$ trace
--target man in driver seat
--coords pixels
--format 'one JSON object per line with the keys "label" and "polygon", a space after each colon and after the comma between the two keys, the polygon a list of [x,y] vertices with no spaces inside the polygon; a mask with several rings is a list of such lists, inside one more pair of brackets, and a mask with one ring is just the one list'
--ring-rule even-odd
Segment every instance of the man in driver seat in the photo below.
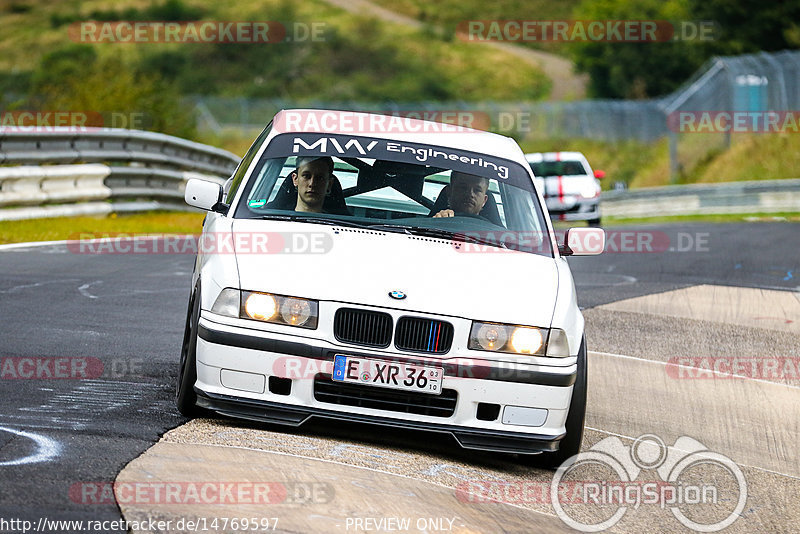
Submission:
{"label": "man in driver seat", "polygon": [[449,209],[442,210],[435,214],[434,217],[451,217],[464,214],[469,215],[478,215],[482,210],[488,199],[488,193],[489,181],[487,178],[452,170],[450,184],[448,188],[448,199]]}
{"label": "man in driver seat", "polygon": [[330,192],[333,180],[334,161],[329,157],[301,157],[297,157],[297,170],[291,176],[293,183],[297,190],[297,198],[295,211],[322,213],[326,195]]}

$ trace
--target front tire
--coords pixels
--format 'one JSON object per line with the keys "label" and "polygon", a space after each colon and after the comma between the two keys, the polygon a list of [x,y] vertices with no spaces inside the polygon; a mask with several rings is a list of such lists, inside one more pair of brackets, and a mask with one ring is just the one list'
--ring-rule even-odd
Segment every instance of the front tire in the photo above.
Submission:
{"label": "front tire", "polygon": [[196,366],[196,355],[198,328],[200,312],[200,288],[199,283],[190,300],[187,315],[184,336],[181,352],[180,364],[176,392],[176,406],[179,412],[186,417],[192,418],[202,415],[202,410],[197,405],[197,397],[193,387],[197,379]]}
{"label": "front tire", "polygon": [[573,388],[567,420],[565,424],[566,430],[566,435],[560,442],[558,451],[523,456],[523,462],[531,466],[549,469],[556,469],[563,463],[580,452],[584,429],[587,394],[587,357],[585,336],[582,340],[577,359],[577,376]]}

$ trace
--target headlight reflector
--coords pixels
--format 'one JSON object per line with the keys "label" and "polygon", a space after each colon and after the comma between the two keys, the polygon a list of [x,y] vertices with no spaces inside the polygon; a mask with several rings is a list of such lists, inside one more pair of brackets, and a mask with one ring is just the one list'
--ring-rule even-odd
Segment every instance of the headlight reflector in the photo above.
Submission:
{"label": "headlight reflector", "polygon": [[281,316],[286,323],[297,326],[298,325],[302,325],[307,322],[311,314],[311,306],[305,299],[289,298],[285,298],[281,306]]}
{"label": "headlight reflector", "polygon": [[485,323],[480,325],[475,339],[482,349],[489,351],[499,350],[506,344],[508,337],[505,326],[497,324],[487,324]]}

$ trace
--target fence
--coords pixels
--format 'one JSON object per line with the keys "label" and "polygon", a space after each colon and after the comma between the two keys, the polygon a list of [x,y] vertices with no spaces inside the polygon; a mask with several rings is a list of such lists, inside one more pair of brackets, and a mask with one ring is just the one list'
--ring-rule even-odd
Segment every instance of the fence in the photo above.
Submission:
{"label": "fence", "polygon": [[131,130],[103,129],[79,131],[71,128],[52,128],[45,130],[0,129],[0,163],[14,166],[0,167],[0,220],[97,214],[158,209],[186,209],[182,196],[185,183],[189,178],[200,178],[221,183],[231,175],[240,158],[223,150],[163,134]]}
{"label": "fence", "polygon": [[260,100],[211,97],[197,97],[192,100],[197,109],[200,128],[222,129],[260,130],[279,109],[300,107],[368,111],[392,113],[452,110],[484,114],[489,120],[492,130],[521,137],[536,136],[551,138],[588,138],[612,141],[636,140],[648,143],[669,136],[670,170],[674,182],[685,169],[690,169],[702,161],[710,150],[726,147],[731,143],[731,132],[721,132],[715,127],[706,134],[690,131],[681,131],[681,123],[674,120],[680,113],[729,112],[760,114],[800,110],[800,51],[785,51],[776,53],[762,53],[732,57],[716,57],[710,60],[678,90],[660,99],[632,101],[614,100],[592,100],[573,102],[437,102],[401,103],[293,101],[285,99]]}

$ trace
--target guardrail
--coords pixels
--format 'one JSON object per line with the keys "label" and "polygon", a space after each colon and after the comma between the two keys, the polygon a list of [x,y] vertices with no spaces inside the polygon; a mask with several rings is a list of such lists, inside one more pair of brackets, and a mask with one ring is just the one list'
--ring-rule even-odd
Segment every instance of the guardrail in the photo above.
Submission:
{"label": "guardrail", "polygon": [[32,129],[0,129],[0,165],[22,165],[0,167],[0,220],[95,214],[162,209],[189,209],[182,200],[185,183],[189,178],[200,178],[222,183],[231,175],[240,159],[228,151],[159,133],[120,129],[64,128]]}
{"label": "guardrail", "polygon": [[[239,161],[238,157],[224,150],[162,134],[135,130],[54,128],[42,132],[0,128],[0,165],[20,165],[16,166],[0,166],[0,220],[96,214],[164,209],[191,209],[182,201],[185,184],[191,177],[223,183],[232,173]],[[637,218],[683,215],[789,212],[800,212],[800,179],[789,179],[675,186],[603,192],[601,199],[603,216]]]}
{"label": "guardrail", "polygon": [[634,218],[645,218],[663,216],[754,213],[800,212],[800,178],[779,180],[749,181],[709,184],[695,184],[616,191],[604,191],[601,196],[601,208],[603,216]]}

